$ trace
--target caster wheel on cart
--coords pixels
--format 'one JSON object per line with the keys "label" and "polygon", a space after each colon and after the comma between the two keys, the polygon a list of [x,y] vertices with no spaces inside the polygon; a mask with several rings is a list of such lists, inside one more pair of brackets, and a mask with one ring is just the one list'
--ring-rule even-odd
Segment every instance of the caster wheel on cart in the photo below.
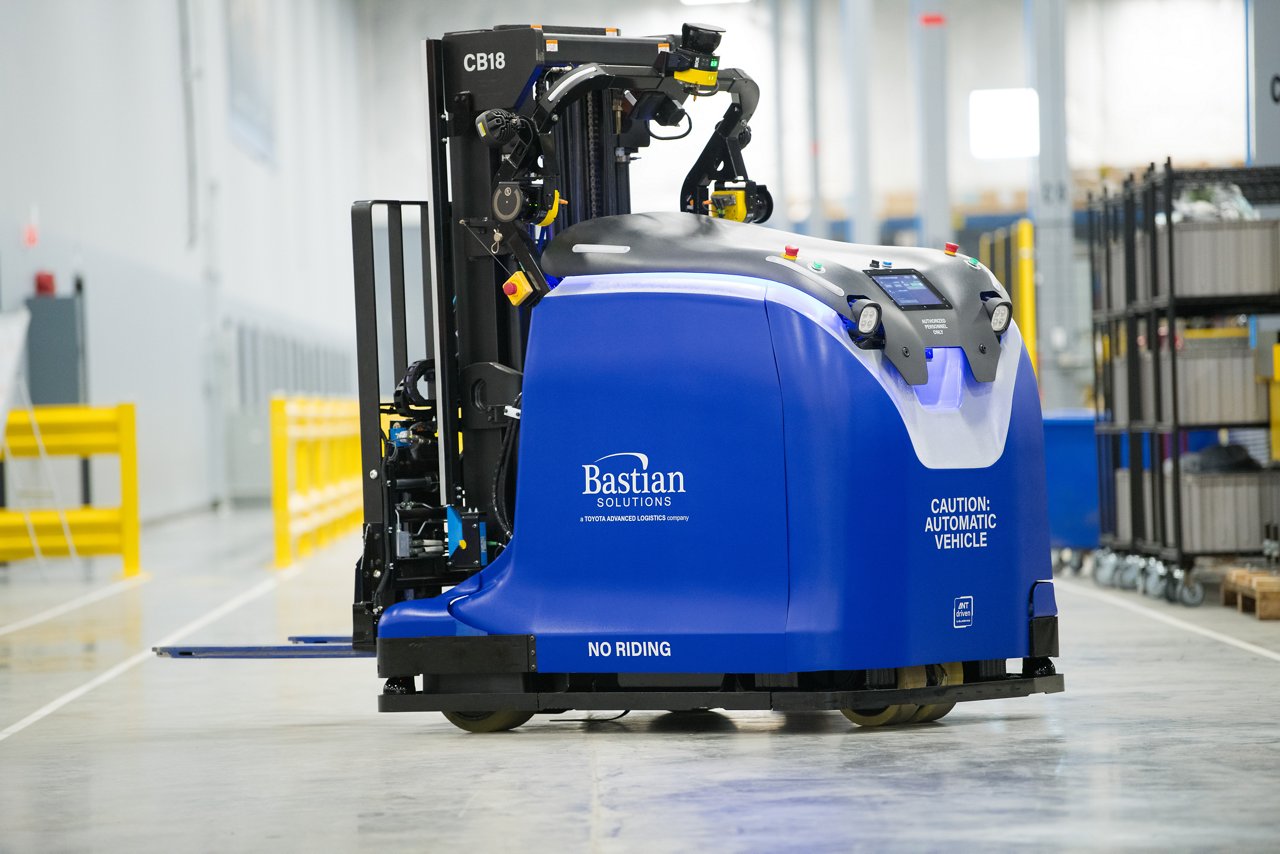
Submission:
{"label": "caster wheel on cart", "polygon": [[1185,581],[1178,586],[1178,601],[1189,607],[1196,607],[1202,604],[1205,598],[1205,589],[1203,584],[1197,580]]}
{"label": "caster wheel on cart", "polygon": [[1140,560],[1130,557],[1124,560],[1114,578],[1115,586],[1127,590],[1135,590],[1138,586],[1142,565]]}
{"label": "caster wheel on cart", "polygon": [[1087,557],[1085,551],[1075,550],[1071,550],[1070,558],[1067,565],[1073,575],[1077,576],[1081,575],[1084,570]]}
{"label": "caster wheel on cart", "polygon": [[1164,595],[1168,582],[1168,573],[1165,567],[1156,560],[1148,564],[1145,582],[1145,594],[1153,598],[1158,598]]}
{"label": "caster wheel on cart", "polygon": [[[841,713],[850,721],[864,727],[875,727],[901,724],[911,722],[920,707],[914,704],[899,704],[875,709],[863,710],[841,709]],[[922,666],[897,668],[897,688],[903,689],[927,687],[927,670]]]}
{"label": "caster wheel on cart", "polygon": [[510,730],[520,726],[530,720],[534,713],[526,711],[503,710],[491,712],[442,712],[446,719],[459,728],[471,733],[490,733]]}
{"label": "caster wheel on cart", "polygon": [[[933,677],[932,684],[942,686],[963,684],[963,665],[960,661],[932,666],[928,668]],[[955,708],[956,702],[946,703],[921,705],[911,719],[910,723],[922,723],[936,721],[943,717]]]}
{"label": "caster wheel on cart", "polygon": [[1097,584],[1105,587],[1113,585],[1114,578],[1119,560],[1118,556],[1108,550],[1095,555],[1093,577]]}

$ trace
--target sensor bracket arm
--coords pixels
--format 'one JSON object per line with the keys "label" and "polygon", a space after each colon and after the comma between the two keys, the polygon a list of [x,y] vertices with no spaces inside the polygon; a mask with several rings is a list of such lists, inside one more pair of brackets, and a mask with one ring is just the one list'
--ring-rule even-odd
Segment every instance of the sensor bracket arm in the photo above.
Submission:
{"label": "sensor bracket arm", "polygon": [[514,222],[500,223],[496,225],[508,249],[512,254],[519,268],[526,274],[533,289],[532,300],[527,304],[531,307],[551,290],[534,254],[533,246],[526,227]]}

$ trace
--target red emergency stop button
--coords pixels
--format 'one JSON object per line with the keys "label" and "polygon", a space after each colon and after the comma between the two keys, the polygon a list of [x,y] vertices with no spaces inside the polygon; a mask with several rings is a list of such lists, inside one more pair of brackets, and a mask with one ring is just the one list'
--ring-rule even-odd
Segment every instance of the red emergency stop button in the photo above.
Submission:
{"label": "red emergency stop button", "polygon": [[944,243],[944,253],[949,256],[956,256],[960,245],[951,242]]}
{"label": "red emergency stop button", "polygon": [[799,248],[790,244],[784,247],[783,258],[788,261],[794,261],[798,258]]}
{"label": "red emergency stop button", "polygon": [[519,306],[532,295],[533,289],[523,271],[517,271],[504,282],[502,290],[512,305]]}

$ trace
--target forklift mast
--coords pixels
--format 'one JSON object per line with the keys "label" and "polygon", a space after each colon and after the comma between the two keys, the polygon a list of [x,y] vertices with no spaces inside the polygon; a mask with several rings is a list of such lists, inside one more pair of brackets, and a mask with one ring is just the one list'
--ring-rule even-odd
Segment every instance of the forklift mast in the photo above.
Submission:
{"label": "forklift mast", "polygon": [[[685,23],[680,34],[624,39],[616,29],[516,25],[453,33],[425,42],[431,199],[419,202],[363,201],[352,206],[364,520],[364,543],[355,578],[352,638],[357,649],[373,649],[380,613],[396,602],[435,596],[487,566],[512,538],[522,375],[531,311],[557,283],[541,270],[541,251],[555,234],[585,220],[630,212],[630,162],[653,139],[682,138],[693,128],[683,106],[687,99],[727,92],[731,102],[680,187],[677,210],[741,222],[763,222],[773,209],[767,188],[750,180],[742,156],[759,93],[755,82],[740,70],[719,68],[720,28]],[[421,251],[421,318],[409,319],[404,257],[404,207],[417,208]],[[420,324],[424,356],[409,363],[409,323]],[[375,209],[385,210],[386,248],[375,245]],[[390,352],[382,355],[378,337],[389,329]],[[385,282],[375,274],[380,257],[387,258]]]}

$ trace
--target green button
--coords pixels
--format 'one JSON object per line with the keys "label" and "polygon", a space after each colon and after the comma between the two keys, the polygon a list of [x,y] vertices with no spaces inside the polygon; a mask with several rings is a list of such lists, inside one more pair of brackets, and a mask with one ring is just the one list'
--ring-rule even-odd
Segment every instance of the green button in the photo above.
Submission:
{"label": "green button", "polygon": [[815,261],[810,264],[812,271],[820,273],[824,271],[824,266],[820,261]]}
{"label": "green button", "polygon": [[977,268],[981,266],[978,260],[972,257],[967,257],[966,262],[972,267]]}

